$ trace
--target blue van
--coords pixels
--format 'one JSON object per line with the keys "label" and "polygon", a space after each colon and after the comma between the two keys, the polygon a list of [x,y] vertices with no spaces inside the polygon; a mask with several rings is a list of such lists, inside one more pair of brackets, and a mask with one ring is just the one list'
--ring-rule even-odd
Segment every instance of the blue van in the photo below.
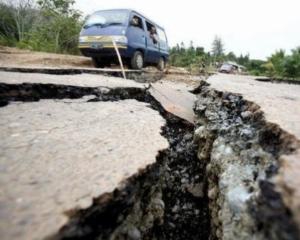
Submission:
{"label": "blue van", "polygon": [[112,40],[114,40],[120,52],[120,54],[124,62],[134,69],[141,69],[147,65],[156,65],[160,70],[164,69],[169,56],[169,50],[167,38],[164,29],[139,13],[135,11],[127,9],[118,9],[114,10],[106,10],[98,11],[89,16],[80,33],[79,42],[79,48],[83,56],[92,57],[94,65],[97,67],[103,67],[103,66],[117,61],[117,57],[114,48]]}

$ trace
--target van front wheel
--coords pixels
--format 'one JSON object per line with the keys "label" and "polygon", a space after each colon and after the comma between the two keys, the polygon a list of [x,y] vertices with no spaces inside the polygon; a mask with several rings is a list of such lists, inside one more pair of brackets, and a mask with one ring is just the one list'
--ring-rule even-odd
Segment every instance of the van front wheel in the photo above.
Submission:
{"label": "van front wheel", "polygon": [[131,67],[134,69],[141,70],[143,68],[144,64],[144,60],[143,55],[140,51],[136,51],[133,56],[131,60]]}
{"label": "van front wheel", "polygon": [[163,71],[165,68],[165,62],[164,58],[161,57],[159,60],[158,64],[157,65],[158,70]]}
{"label": "van front wheel", "polygon": [[105,65],[103,60],[99,58],[93,57],[92,60],[93,66],[97,68],[103,68]]}

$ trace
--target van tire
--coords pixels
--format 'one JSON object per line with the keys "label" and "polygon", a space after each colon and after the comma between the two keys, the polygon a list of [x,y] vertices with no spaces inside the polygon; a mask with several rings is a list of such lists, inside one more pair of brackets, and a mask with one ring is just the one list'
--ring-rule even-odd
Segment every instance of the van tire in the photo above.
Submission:
{"label": "van tire", "polygon": [[144,64],[144,58],[142,52],[138,51],[135,51],[135,52],[132,58],[131,59],[131,67],[134,69],[141,70],[143,68]]}
{"label": "van tire", "polygon": [[105,65],[102,59],[94,57],[92,59],[93,66],[97,68],[103,68]]}
{"label": "van tire", "polygon": [[157,65],[158,70],[163,71],[165,68],[165,61],[163,57],[160,57],[160,58]]}

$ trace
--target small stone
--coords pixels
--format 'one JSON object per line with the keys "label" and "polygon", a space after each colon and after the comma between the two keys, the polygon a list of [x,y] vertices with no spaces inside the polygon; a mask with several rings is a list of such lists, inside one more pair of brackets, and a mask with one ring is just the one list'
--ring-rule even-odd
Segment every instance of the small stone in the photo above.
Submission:
{"label": "small stone", "polygon": [[168,223],[171,228],[175,228],[176,226],[174,223],[170,222]]}
{"label": "small stone", "polygon": [[222,239],[222,234],[220,229],[217,229],[216,234],[216,235],[218,239]]}
{"label": "small stone", "polygon": [[140,240],[142,238],[141,233],[136,227],[134,227],[128,230],[128,239],[131,240]]}
{"label": "small stone", "polygon": [[155,198],[154,200],[153,198],[153,203],[156,208],[159,208],[164,209],[165,208],[165,204],[164,204],[163,200],[159,199],[160,198]]}
{"label": "small stone", "polygon": [[195,197],[199,198],[203,198],[204,196],[203,187],[203,183],[196,183],[198,184],[190,185],[187,187],[187,191],[193,195]]}
{"label": "small stone", "polygon": [[211,165],[210,163],[206,165],[206,172],[209,173],[211,172],[212,168],[212,163]]}
{"label": "small stone", "polygon": [[254,132],[250,129],[243,129],[240,131],[240,135],[243,140],[248,140],[254,137]]}
{"label": "small stone", "polygon": [[208,193],[208,197],[211,199],[215,199],[215,198],[217,195],[217,190],[215,186],[214,188],[210,189]]}
{"label": "small stone", "polygon": [[188,181],[186,178],[182,178],[181,181],[182,184],[189,182]]}
{"label": "small stone", "polygon": [[195,110],[200,113],[205,111],[206,110],[206,106],[202,104],[199,104],[197,105]]}
{"label": "small stone", "polygon": [[204,138],[206,134],[205,133],[205,127],[203,126],[198,127],[195,131],[195,138]]}
{"label": "small stone", "polygon": [[185,134],[183,138],[185,140],[191,140],[193,137],[193,135],[189,133],[187,134]]}
{"label": "small stone", "polygon": [[252,112],[248,111],[245,111],[241,113],[242,120],[243,119],[248,119],[252,116]]}
{"label": "small stone", "polygon": [[179,207],[177,206],[179,205],[175,205],[172,209],[172,212],[175,212],[173,213],[178,212]]}

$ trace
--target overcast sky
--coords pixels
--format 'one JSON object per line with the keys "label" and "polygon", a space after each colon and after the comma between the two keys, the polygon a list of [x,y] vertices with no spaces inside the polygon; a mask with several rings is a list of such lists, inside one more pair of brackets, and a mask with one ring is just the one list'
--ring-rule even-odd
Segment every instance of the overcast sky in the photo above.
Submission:
{"label": "overcast sky", "polygon": [[249,53],[251,58],[263,59],[268,56],[277,49],[282,48],[288,50],[300,45],[300,0],[185,0],[175,1],[153,0],[76,0],[76,8],[80,10],[85,14],[89,14],[97,10],[116,8],[129,8],[137,10],[165,28],[169,41],[169,45],[172,46],[183,41],[187,46],[191,40],[198,46],[203,46],[207,51],[211,51],[211,44],[215,35],[220,36],[224,43],[226,52],[232,51],[236,54],[245,54]]}

